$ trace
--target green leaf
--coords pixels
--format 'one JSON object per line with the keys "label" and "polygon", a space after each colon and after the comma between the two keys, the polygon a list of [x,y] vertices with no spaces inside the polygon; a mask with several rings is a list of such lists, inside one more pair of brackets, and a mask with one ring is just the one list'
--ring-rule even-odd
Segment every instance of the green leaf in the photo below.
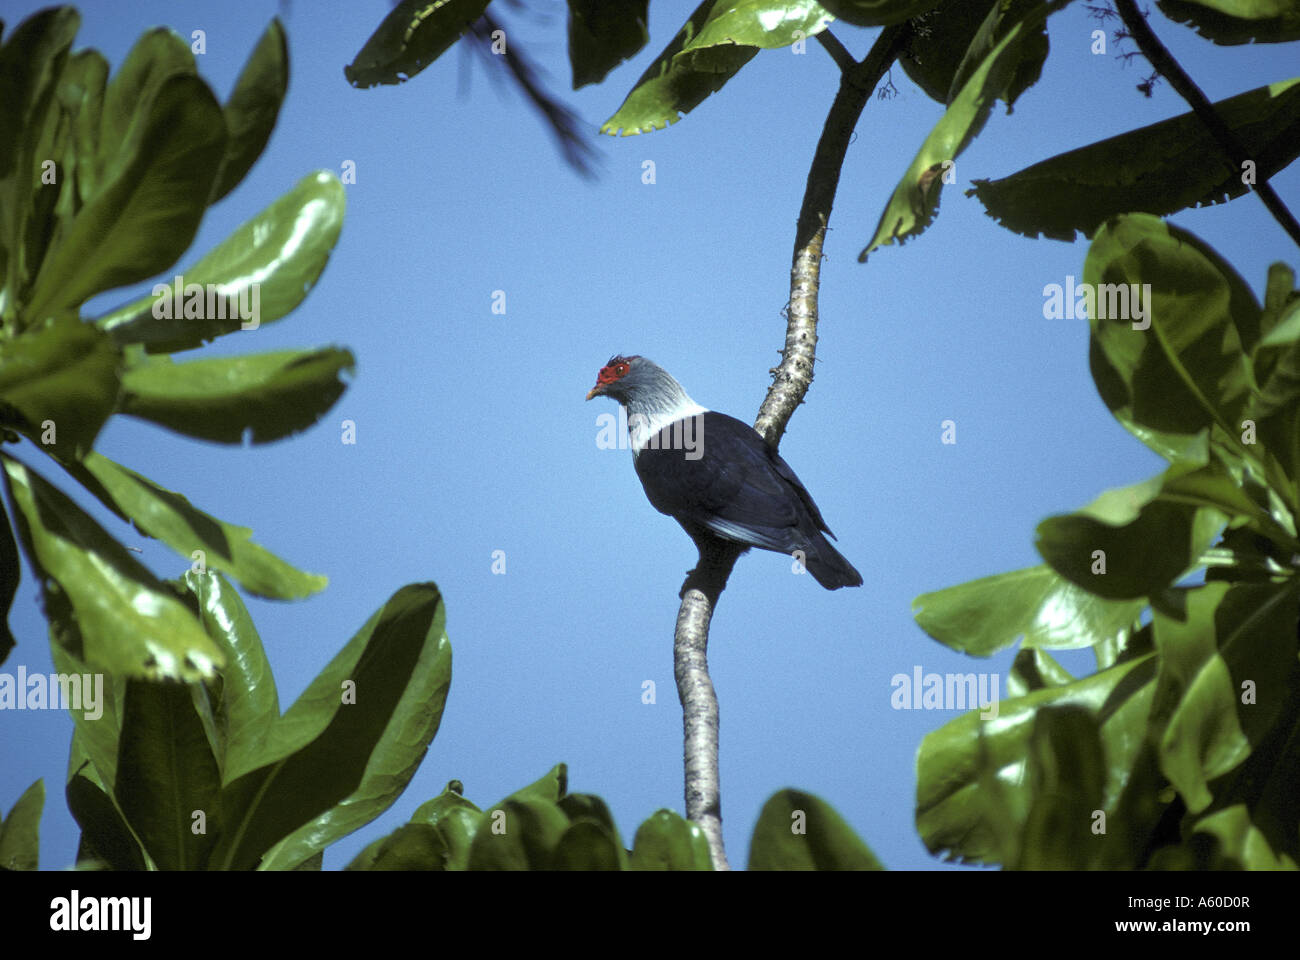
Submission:
{"label": "green leaf", "polygon": [[661,809],[641,824],[636,833],[630,864],[630,869],[646,871],[710,871],[714,870],[706,836],[698,825],[669,810]]}
{"label": "green leaf", "polygon": [[582,819],[570,824],[559,839],[551,860],[551,868],[558,870],[589,871],[618,871],[626,869],[627,856],[615,836],[609,829],[594,820]]}
{"label": "green leaf", "polygon": [[327,578],[298,570],[252,541],[250,529],[225,523],[193,507],[184,496],[169,490],[93,451],[72,472],[109,508],[147,535],[161,540],[183,557],[230,575],[246,589],[259,596],[283,599],[303,597],[323,589]]}
{"label": "green leaf", "polygon": [[831,806],[814,795],[786,788],[774,794],[763,807],[751,841],[748,870],[881,870],[885,869],[871,851]]}
{"label": "green leaf", "polygon": [[824,5],[834,16],[854,25],[868,27],[896,24],[923,14],[938,5],[939,0],[825,0]]}
{"label": "green leaf", "polygon": [[9,517],[2,500],[0,500],[0,664],[4,663],[16,643],[8,622],[8,617],[20,582],[21,570],[17,548],[10,525]]}
{"label": "green leaf", "polygon": [[185,607],[123,547],[59,490],[17,461],[6,456],[2,458],[11,499],[18,508],[19,534],[43,588],[47,614],[65,609],[72,615],[65,620],[76,634],[57,639],[92,668],[142,678],[191,680],[212,675],[223,663],[223,656]]}
{"label": "green leaf", "polygon": [[478,807],[462,796],[463,786],[459,781],[453,780],[448,783],[442,794],[421,805],[412,816],[412,822],[423,822],[436,827],[443,838],[447,848],[446,870],[465,870],[468,866],[470,850],[474,838],[484,818]]}
{"label": "green leaf", "polygon": [[[1276,262],[1270,265],[1266,285],[1265,303],[1260,318],[1260,332],[1261,343],[1269,340],[1271,332],[1286,317],[1293,323],[1300,325],[1300,319],[1296,319],[1297,305],[1300,305],[1300,290],[1295,289],[1295,274],[1287,264]],[[1257,375],[1257,381],[1262,383],[1265,378]]]}
{"label": "green leaf", "polygon": [[611,4],[603,0],[568,0],[568,43],[574,89],[602,81],[608,72],[639,51],[648,41],[648,0],[632,0],[622,3]]}
{"label": "green leaf", "polygon": [[567,794],[567,764],[559,763],[536,781],[512,793],[506,799],[540,799],[552,803],[557,803]]}
{"label": "green leaf", "polygon": [[45,794],[42,779],[38,779],[20,797],[0,824],[0,870],[37,870],[39,862],[39,828]]}
{"label": "green leaf", "polygon": [[280,319],[298,306],[319,279],[339,236],[345,207],[344,188],[330,172],[320,171],[302,178],[294,188],[244,224],[171,283],[157,283],[151,294],[98,318],[95,323],[121,343],[140,343],[151,353],[188,350],[251,324],[247,330]]}
{"label": "green leaf", "polygon": [[221,826],[220,779],[217,763],[193,700],[204,695],[202,687],[176,683],[156,683],[134,680],[128,682],[119,745],[115,798],[126,819],[160,870],[190,870],[203,868]]}
{"label": "green leaf", "polygon": [[188,43],[174,31],[165,27],[156,27],[141,34],[114,76],[106,91],[102,107],[100,140],[103,150],[99,160],[101,168],[113,163],[115,154],[129,141],[132,127],[145,121],[148,116],[148,104],[158,93],[166,81],[178,76],[197,77],[197,65]]}
{"label": "green leaf", "polygon": [[[689,112],[718,90],[759,51],[754,43],[738,43],[727,37],[729,23],[734,30],[743,20],[739,10],[733,14],[731,6],[748,8],[749,4],[728,4],[721,0],[703,0],[673,40],[641,76],[616,113],[601,126],[601,133],[627,136],[664,128],[678,121],[681,114]],[[782,24],[781,36],[792,36],[793,24]],[[787,45],[791,40],[787,39],[773,46]],[[714,38],[710,43],[703,43],[705,36]],[[713,25],[714,18],[723,22]]]}
{"label": "green leaf", "polygon": [[1026,778],[1031,798],[1015,868],[1037,870],[1086,869],[1097,867],[1103,849],[1095,833],[1106,775],[1105,759],[1096,719],[1090,711],[1072,704],[1038,710],[1035,716],[1026,759]]}
{"label": "green leaf", "polygon": [[1163,474],[1139,484],[1107,491],[1077,513],[1047,518],[1037,527],[1036,546],[1049,565],[1065,579],[1098,596],[1118,600],[1133,600],[1159,593],[1199,565],[1202,553],[1211,545],[1233,511],[1253,511],[1253,505],[1242,496],[1221,466],[1198,467],[1195,463],[1177,463]]}
{"label": "green leaf", "polygon": [[107,60],[95,49],[80,50],[68,60],[59,91],[60,103],[68,115],[72,133],[62,161],[64,183],[70,180],[75,182],[78,204],[63,206],[64,197],[60,197],[60,226],[66,229],[80,206],[88,202],[99,191],[102,173],[100,141],[104,100],[106,96],[109,67]]}
{"label": "green leaf", "polygon": [[270,664],[254,624],[239,595],[224,577],[215,572],[198,573],[191,569],[183,578],[185,595],[191,598],[193,611],[207,633],[223,652],[226,664],[221,672],[214,698],[220,738],[218,761],[224,783],[233,781],[261,765],[265,744],[280,717],[277,691]]}
{"label": "green leaf", "polygon": [[[61,310],[77,307],[97,293],[144,279],[170,267],[190,244],[200,221],[227,142],[226,129],[220,108],[208,87],[197,77],[177,73],[164,81],[152,98],[137,106],[145,113],[130,124],[125,141],[105,169],[103,188],[77,213],[70,230],[44,260],[25,312],[29,324]],[[105,106],[105,126],[111,130],[110,107],[116,81],[109,88]],[[108,149],[113,141],[104,136],[100,149]]]}
{"label": "green leaf", "polygon": [[[1124,787],[1143,742],[1143,733],[1152,700],[1156,659],[1149,653],[1060,686],[1049,687],[998,703],[995,717],[985,718],[975,711],[965,713],[925,737],[918,752],[916,822],[922,839],[933,854],[947,853],[951,859],[981,863],[1009,861],[1017,852],[1007,849],[1007,837],[1018,837],[1025,827],[1035,792],[1023,774],[1039,709],[1076,704],[1098,717],[1107,773],[1102,800],[1103,808],[1111,809]],[[1121,846],[1125,843],[1120,825],[1112,824],[1113,839]]]}
{"label": "green leaf", "polygon": [[1113,602],[1066,581],[1049,567],[1041,565],[977,580],[935,592],[922,594],[913,601],[913,611],[919,626],[935,639],[953,649],[975,656],[988,656],[1014,644],[1022,635],[1025,648],[1072,649],[1127,637],[1145,604],[1139,600]]}
{"label": "green leaf", "polygon": [[403,825],[392,833],[370,844],[344,868],[349,871],[361,870],[384,871],[416,871],[443,870],[447,855],[446,843],[437,829],[427,823],[411,822]]}
{"label": "green leaf", "polygon": [[1068,684],[1074,678],[1055,659],[1042,648],[1025,647],[1018,651],[1013,662],[1011,671],[1007,676],[1007,697],[1012,698],[1022,696],[1035,691]]}
{"label": "green leaf", "polygon": [[1214,798],[1209,782],[1233,769],[1250,755],[1253,743],[1263,743],[1282,711],[1296,678],[1296,585],[1231,585],[1216,581],[1188,592],[1182,619],[1156,612],[1152,626],[1162,662],[1153,721],[1162,731],[1159,744],[1161,769],[1182,795],[1190,812],[1202,812]]}
{"label": "green leaf", "polygon": [[278,18],[274,18],[246,63],[223,110],[229,137],[209,203],[216,203],[241,182],[264,149],[274,128],[288,86],[289,70],[287,43],[283,28]]}
{"label": "green leaf", "polygon": [[6,324],[15,323],[17,303],[23,302],[39,267],[49,233],[41,228],[53,225],[47,210],[37,213],[36,203],[53,204],[54,196],[40,185],[40,165],[51,156],[40,147],[58,125],[59,111],[56,98],[71,46],[80,24],[80,14],[71,6],[44,9],[20,23],[0,50],[0,88],[6,92],[0,99],[0,152],[0,289],[6,294],[0,311]]}
{"label": "green leaf", "polygon": [[485,810],[483,822],[472,842],[467,869],[474,870],[548,870],[554,867],[553,854],[569,826],[569,820],[554,802],[534,795],[515,796]]}
{"label": "green leaf", "polygon": [[[1252,192],[1240,170],[1230,167],[1217,141],[1193,112],[1188,113],[1051,157],[999,180],[976,179],[966,196],[975,195],[1002,226],[1026,236],[1073,241],[1077,232],[1091,236],[1107,218],[1132,211],[1165,216],[1189,208],[1220,203]],[[1263,87],[1214,103],[1214,107],[1255,164],[1255,176],[1261,183],[1289,165],[1300,152],[1300,78]]]}
{"label": "green leaf", "polygon": [[110,339],[92,326],[69,317],[27,332],[11,340],[0,341],[0,423],[18,430],[43,449],[66,459],[77,459],[90,450],[104,422],[115,408],[118,399],[121,355]]}
{"label": "green leaf", "polygon": [[1218,842],[1214,860],[1208,865],[1210,869],[1281,870],[1297,870],[1296,862],[1288,855],[1275,853],[1265,836],[1252,822],[1246,805],[1238,804],[1201,818],[1195,825],[1194,834],[1205,835]]}
{"label": "green leaf", "polygon": [[[1228,438],[1240,438],[1250,379],[1245,353],[1258,340],[1260,309],[1248,286],[1225,261],[1195,236],[1147,214],[1115,217],[1099,230],[1085,258],[1083,301],[1094,300],[1088,308],[1092,331],[1091,367],[1100,395],[1117,420],[1149,447],[1169,460],[1186,456],[1189,446],[1201,443],[1200,432],[1215,426]],[[1134,307],[1133,284],[1138,284],[1140,311]]]}
{"label": "green leaf", "polygon": [[872,251],[897,239],[900,243],[925,231],[937,213],[943,180],[955,160],[983,128],[997,99],[1004,99],[1009,109],[1021,92],[1036,80],[1047,53],[1045,19],[1065,5],[1068,0],[1045,3],[1034,0],[1015,0],[1009,5],[994,5],[952,80],[955,88],[960,83],[960,92],[950,94],[948,109],[924,141],[883,212],[872,240],[858,255],[862,263]]}
{"label": "green leaf", "polygon": [[444,631],[445,614],[439,592],[432,583],[403,586],[366,623],[275,725],[262,750],[263,765],[227,784],[222,800],[223,834],[211,861],[217,869],[289,869],[384,812],[402,791],[422,759],[438,727],[450,682],[451,650]]}
{"label": "green leaf", "polygon": [[959,92],[952,89],[957,70],[990,10],[1000,0],[944,0],[923,16],[922,29],[913,31],[898,60],[907,74],[930,98],[947,106],[949,94]]}
{"label": "green leaf", "polygon": [[314,424],[334,403],[346,387],[338,375],[355,367],[351,351],[329,347],[317,349],[292,350],[236,357],[209,358],[177,364],[165,357],[153,358],[128,369],[123,377],[122,411],[194,437],[228,443],[240,443],[248,431],[254,444],[280,439]]}
{"label": "green leaf", "polygon": [[344,71],[347,81],[354,87],[365,88],[380,84],[397,84],[413,77],[436,60],[459,39],[488,6],[488,0],[404,0],[391,10]]}
{"label": "green leaf", "polygon": [[81,852],[78,857],[78,866],[83,860],[99,862],[111,870],[143,871],[148,868],[148,862],[138,839],[134,834],[117,804],[105,788],[92,764],[87,762],[81,770],[71,775],[66,786],[66,798],[70,812],[81,829]]}
{"label": "green leaf", "polygon": [[1217,44],[1232,45],[1255,42],[1274,43],[1287,42],[1300,39],[1300,4],[1295,0],[1156,0],[1162,12],[1171,19],[1195,27],[1199,34]]}

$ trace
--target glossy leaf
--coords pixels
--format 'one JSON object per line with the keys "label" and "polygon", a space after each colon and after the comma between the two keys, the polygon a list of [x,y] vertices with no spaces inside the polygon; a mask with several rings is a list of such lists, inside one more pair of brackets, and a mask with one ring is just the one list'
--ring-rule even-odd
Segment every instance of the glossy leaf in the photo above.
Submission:
{"label": "glossy leaf", "polygon": [[11,340],[0,340],[0,423],[17,430],[49,452],[68,459],[77,459],[89,451],[101,428],[116,406],[120,385],[121,355],[110,339],[95,328],[69,317],[63,321],[31,330]]}
{"label": "glossy leaf", "polygon": [[187,42],[174,31],[164,27],[156,27],[141,34],[114,75],[106,90],[102,106],[100,141],[103,148],[99,160],[101,171],[111,165],[128,144],[132,125],[147,114],[148,104],[158,93],[166,81],[178,76],[197,77],[196,60]]}
{"label": "glossy leaf", "polygon": [[1025,779],[1031,795],[1015,868],[1033,870],[1087,869],[1097,867],[1102,849],[1095,832],[1106,776],[1105,758],[1096,719],[1090,711],[1079,706],[1069,705],[1037,710],[1027,748]]}
{"label": "glossy leaf", "polygon": [[589,84],[601,82],[610,71],[635,54],[648,42],[648,0],[633,0],[612,4],[604,0],[568,0],[568,48],[575,90]]}
{"label": "glossy leaf", "polygon": [[270,24],[246,63],[223,110],[229,138],[209,203],[216,203],[240,183],[266,146],[274,127],[287,90],[289,75],[287,43],[281,22],[276,17]]}
{"label": "glossy leaf", "polygon": [[999,703],[996,718],[983,719],[974,711],[961,715],[924,738],[918,754],[916,823],[922,838],[931,852],[970,862],[1002,862],[1007,853],[1004,838],[1022,831],[1033,800],[1033,791],[1023,774],[1037,712],[1046,707],[1079,705],[1098,717],[1107,773],[1102,804],[1109,806],[1120,793],[1143,740],[1142,735],[1154,689],[1155,657],[1147,654],[1062,686],[1050,687]]}
{"label": "glossy leaf", "polygon": [[[59,94],[60,102],[71,126],[71,137],[63,160],[64,178],[75,182],[77,197],[81,204],[88,202],[99,190],[103,173],[100,157],[100,142],[103,106],[107,91],[109,68],[107,60],[96,49],[79,50],[69,59],[63,75]],[[59,209],[66,227],[73,212],[68,205]]]}
{"label": "glossy leaf", "polygon": [[1091,504],[1076,513],[1048,518],[1038,525],[1036,546],[1046,561],[1061,576],[1089,592],[1114,600],[1133,600],[1159,593],[1199,564],[1202,552],[1210,546],[1232,513],[1252,508],[1220,466],[1198,468],[1195,464],[1181,463],[1170,468],[1163,475],[1133,486],[1106,491]]}
{"label": "glossy leaf", "polygon": [[169,490],[92,450],[73,473],[80,478],[85,477],[91,482],[85,484],[103,503],[142,532],[165,543],[189,562],[198,551],[204,566],[229,574],[249,591],[260,596],[284,599],[303,597],[323,589],[327,578],[298,570],[252,541],[250,529],[226,523],[195,508],[183,495]]}
{"label": "glossy leaf", "polygon": [[378,84],[396,84],[412,78],[445,53],[483,13],[489,0],[403,0],[391,10],[344,71],[347,81],[354,87],[365,88]]}
{"label": "glossy leaf", "polygon": [[232,782],[261,765],[265,745],[280,717],[275,680],[259,635],[241,598],[225,578],[213,571],[201,573],[189,570],[183,580],[186,595],[191,598],[193,611],[207,633],[222,651],[226,661],[219,682],[217,718],[220,737],[218,757],[223,783]]}
{"label": "glossy leaf", "polygon": [[59,86],[69,57],[68,52],[80,24],[80,16],[73,7],[46,8],[20,23],[0,50],[0,130],[6,131],[0,138],[0,286],[10,304],[25,302],[41,262],[54,220],[50,212],[56,198],[50,191],[34,190],[42,162],[50,157],[50,150],[41,148],[57,127]]}
{"label": "glossy leaf", "polygon": [[193,699],[203,696],[202,688],[185,684],[133,680],[128,683],[120,733],[115,796],[119,807],[159,870],[202,869],[221,826],[220,776],[216,760]]}
{"label": "glossy leaf", "polygon": [[[129,126],[125,141],[106,170],[104,185],[78,213],[69,232],[44,260],[25,312],[31,323],[63,309],[76,307],[95,294],[150,277],[170,267],[190,244],[200,221],[226,145],[226,129],[220,108],[208,87],[197,77],[177,73],[163,82],[151,99],[139,106],[144,116]],[[105,126],[112,122],[109,115],[114,86],[110,84],[105,106]]]}
{"label": "glossy leaf", "polygon": [[68,625],[76,634],[62,639],[92,668],[142,678],[191,680],[212,675],[224,663],[221,653],[190,614],[145,567],[59,490],[13,458],[2,457],[10,495],[19,512],[19,532],[29,558],[43,582],[47,608],[67,605],[72,615]]}
{"label": "glossy leaf", "polygon": [[39,829],[45,794],[43,780],[38,779],[18,799],[0,824],[0,870],[37,870],[39,863]]}
{"label": "glossy leaf", "polygon": [[344,868],[349,871],[361,870],[384,871],[427,871],[444,869],[447,853],[446,843],[437,829],[427,823],[412,822],[403,825],[392,833],[370,844]]}
{"label": "glossy leaf", "polygon": [[[1229,167],[1221,148],[1195,113],[1190,112],[1064,153],[997,180],[975,180],[967,195],[977,195],[988,213],[1006,227],[1025,236],[1074,241],[1076,232],[1091,236],[1109,217],[1133,211],[1165,216],[1189,208],[1220,203],[1252,192],[1243,181],[1242,171]],[[1300,152],[1300,78],[1266,86],[1217,102],[1214,107],[1256,165],[1254,175],[1260,183],[1289,165]]]}
{"label": "glossy leaf", "polygon": [[917,624],[936,640],[956,650],[975,656],[988,656],[1010,646],[1023,636],[1024,648],[1073,649],[1128,635],[1144,604],[1141,600],[1110,601],[1063,579],[1049,567],[1042,565],[989,577],[919,596],[912,602]]}
{"label": "glossy leaf", "polygon": [[567,794],[567,764],[559,763],[536,781],[512,793],[506,799],[540,799],[552,803],[557,803]]}
{"label": "glossy leaf", "polygon": [[763,807],[751,841],[748,870],[881,870],[885,869],[866,845],[831,806],[814,795],[787,788],[774,794]]}
{"label": "glossy leaf", "polygon": [[545,870],[553,868],[553,854],[569,826],[569,820],[553,801],[532,794],[508,799],[484,811],[484,819],[472,842],[468,865],[469,870]]}
{"label": "glossy leaf", "polygon": [[1274,43],[1287,42],[1300,39],[1300,4],[1293,0],[1156,0],[1163,14],[1173,20],[1186,23],[1195,28],[1200,35],[1218,44],[1231,45],[1255,42]]}
{"label": "glossy leaf", "polygon": [[122,411],[194,437],[228,443],[240,443],[247,434],[254,444],[289,436],[315,423],[334,403],[345,388],[339,373],[352,370],[355,362],[349,350],[331,347],[312,350],[293,350],[236,357],[219,357],[174,364],[168,357],[153,358],[128,369],[123,376]]}
{"label": "glossy leaf", "polygon": [[68,808],[81,830],[81,852],[78,857],[78,867],[84,860],[95,861],[112,870],[140,871],[148,868],[148,863],[138,839],[134,834],[114,799],[108,793],[94,768],[88,764],[84,768],[71,774],[65,790]]}
{"label": "glossy leaf", "polygon": [[1022,91],[1036,79],[1046,54],[1045,19],[1069,0],[1044,3],[1033,0],[1017,0],[1008,7],[995,4],[970,49],[978,52],[989,46],[988,53],[977,58],[969,52],[958,68],[953,85],[961,84],[960,91],[951,96],[945,114],[932,129],[895,190],[882,215],[872,240],[858,256],[861,262],[878,247],[917,236],[927,228],[937,213],[944,176],[951,171],[953,162],[983,128],[996,100],[1001,98],[1010,106]]}
{"label": "glossy leaf", "polygon": [[557,870],[590,871],[618,871],[626,869],[626,854],[612,832],[603,825],[591,819],[582,819],[571,823],[561,836],[552,855],[550,867]]}
{"label": "glossy leaf", "polygon": [[[1225,261],[1196,237],[1149,214],[1116,217],[1098,231],[1085,260],[1084,279],[1095,303],[1088,309],[1092,330],[1091,367],[1101,397],[1120,423],[1154,451],[1169,459],[1187,456],[1190,445],[1203,443],[1200,432],[1216,426],[1231,437],[1240,436],[1242,414],[1249,396],[1249,374],[1244,351],[1258,339],[1260,308],[1248,286]],[[1133,308],[1132,284],[1137,284],[1142,310]]]}
{"label": "glossy leaf", "polygon": [[[279,319],[295,309],[315,284],[327,262],[341,230],[345,204],[343,187],[331,173],[322,171],[306,176],[289,192],[241,226],[203,258],[180,273],[183,283],[158,283],[151,294],[98,318],[95,323],[121,343],[141,343],[148,352],[171,352],[199,347],[216,337],[241,329],[248,313],[259,326]],[[209,310],[207,291],[214,290]]]}
{"label": "glossy leaf", "polygon": [[[750,3],[729,4],[721,0],[703,0],[673,40],[641,76],[618,110],[600,129],[603,134],[627,136],[664,128],[676,122],[719,89],[758,52],[758,11],[766,4]],[[801,19],[780,22],[781,29],[762,45],[783,46],[793,42],[795,29],[801,29],[809,36],[825,27],[815,27],[821,15],[811,10],[817,4],[809,4]],[[745,43],[730,39],[733,33],[747,37]]]}
{"label": "glossy leaf", "polygon": [[421,805],[412,816],[412,822],[424,822],[436,827],[443,838],[447,848],[446,870],[465,870],[468,865],[470,849],[475,835],[483,821],[482,813],[477,806],[463,796],[463,784],[454,780],[448,783],[442,794]]}
{"label": "glossy leaf", "polygon": [[[68,710],[75,728],[69,756],[68,781],[80,772],[110,798],[115,781],[121,723],[125,705],[125,692],[129,679],[125,676],[101,673],[102,689],[97,692],[97,701],[92,709],[83,701],[83,710]],[[49,611],[52,659],[56,670],[62,674],[91,674],[91,667],[69,650],[62,638],[75,631],[75,622],[71,611],[66,604],[55,603]]]}
{"label": "glossy leaf", "polygon": [[1297,649],[1295,589],[1273,585],[1231,585],[1218,581],[1190,591],[1182,618],[1156,613],[1153,624],[1156,644],[1161,656],[1158,695],[1152,718],[1162,727],[1159,756],[1161,768],[1194,814],[1204,810],[1214,798],[1209,783],[1241,764],[1252,751],[1252,743],[1262,743],[1283,711],[1294,681]]}
{"label": "glossy leaf", "polygon": [[438,590],[430,583],[404,586],[375,614],[329,664],[274,727],[263,748],[263,765],[227,784],[222,796],[223,834],[211,861],[216,869],[290,869],[382,813],[405,787],[437,730],[450,680],[450,647],[443,629],[445,615]]}
{"label": "glossy leaf", "polygon": [[698,825],[669,810],[661,809],[641,824],[636,833],[630,864],[631,869],[651,871],[712,871],[713,867],[707,839]]}

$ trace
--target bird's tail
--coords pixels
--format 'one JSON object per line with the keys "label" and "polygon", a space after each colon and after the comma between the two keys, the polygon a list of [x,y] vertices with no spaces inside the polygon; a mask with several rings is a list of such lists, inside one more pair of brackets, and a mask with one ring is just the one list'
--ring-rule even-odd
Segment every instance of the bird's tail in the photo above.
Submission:
{"label": "bird's tail", "polygon": [[805,555],[802,559],[804,566],[820,585],[829,590],[847,586],[860,586],[864,583],[862,576],[842,554],[818,531],[813,531],[805,550]]}

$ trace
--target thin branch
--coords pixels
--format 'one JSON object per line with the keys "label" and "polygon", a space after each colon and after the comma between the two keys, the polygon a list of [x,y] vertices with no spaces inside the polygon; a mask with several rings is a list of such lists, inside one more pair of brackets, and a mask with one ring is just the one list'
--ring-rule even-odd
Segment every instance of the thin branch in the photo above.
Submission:
{"label": "thin branch", "polygon": [[843,73],[847,74],[855,70],[858,65],[849,52],[838,39],[828,29],[822,31],[815,36],[840,68]]}
{"label": "thin branch", "polygon": [[773,378],[755,423],[755,428],[773,447],[777,446],[789,420],[812,382],[816,340],[817,302],[822,247],[847,148],[870,95],[903,48],[908,32],[906,23],[884,28],[865,59],[843,75],[840,87],[827,118],[807,180],[803,202],[798,221],[791,271],[791,293],[782,363],[772,372]]}
{"label": "thin branch", "polygon": [[[795,408],[801,403],[812,378],[816,338],[818,281],[822,246],[845,155],[855,127],[871,93],[903,47],[910,28],[902,25],[884,28],[863,62],[843,71],[840,86],[825,123],[809,173],[798,224],[791,274],[791,297],[784,354],[754,427],[775,449]],[[719,714],[716,696],[708,673],[707,648],[711,618],[742,546],[706,539],[700,545],[700,560],[683,585],[674,641],[675,675],[683,710],[685,766],[685,794],[688,819],[700,824],[708,840],[715,870],[729,869],[722,840],[718,742]],[[823,44],[835,56],[834,48],[824,39]]]}
{"label": "thin branch", "polygon": [[[1129,33],[1155,70],[1165,77],[1174,89],[1188,104],[1219,145],[1224,154],[1238,173],[1251,158],[1236,136],[1219,115],[1209,100],[1184,71],[1154,33],[1133,0],[1115,0],[1115,6]],[[1267,175],[1261,173],[1259,181],[1252,186],[1274,217],[1296,244],[1300,246],[1300,224],[1269,184]]]}

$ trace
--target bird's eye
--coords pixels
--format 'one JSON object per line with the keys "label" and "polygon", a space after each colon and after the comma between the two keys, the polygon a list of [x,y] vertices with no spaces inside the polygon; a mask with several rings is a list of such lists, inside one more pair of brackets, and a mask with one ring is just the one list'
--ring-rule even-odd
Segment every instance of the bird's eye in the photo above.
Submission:
{"label": "bird's eye", "polygon": [[621,377],[625,376],[629,369],[627,363],[620,363],[615,366],[614,371],[617,377]]}

